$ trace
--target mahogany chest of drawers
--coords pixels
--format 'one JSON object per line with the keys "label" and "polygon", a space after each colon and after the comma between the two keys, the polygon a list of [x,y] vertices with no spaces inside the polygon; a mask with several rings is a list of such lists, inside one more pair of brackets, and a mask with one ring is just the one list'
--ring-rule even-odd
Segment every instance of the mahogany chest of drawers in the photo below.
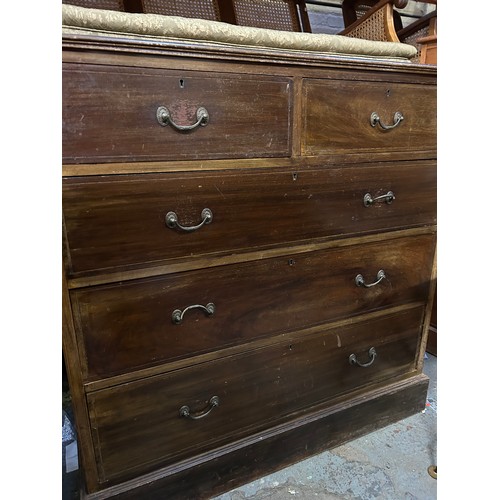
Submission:
{"label": "mahogany chest of drawers", "polygon": [[206,498],[422,410],[428,386],[421,367],[435,281],[436,207],[436,69],[397,62],[304,55],[249,48],[226,50],[207,44],[199,51],[187,43],[153,43],[67,35],[63,42],[63,115],[64,351],[73,398],[86,497],[132,499]]}

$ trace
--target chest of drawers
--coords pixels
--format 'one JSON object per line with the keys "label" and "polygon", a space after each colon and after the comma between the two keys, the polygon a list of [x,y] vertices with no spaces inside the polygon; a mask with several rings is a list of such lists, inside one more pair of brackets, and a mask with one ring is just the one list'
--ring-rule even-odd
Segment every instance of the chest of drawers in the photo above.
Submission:
{"label": "chest of drawers", "polygon": [[292,54],[245,48],[226,51],[206,43],[201,51],[186,43],[155,43],[68,34],[63,41],[63,273],[64,351],[72,394],[87,498],[151,499],[206,498],[422,410],[428,387],[422,364],[435,277],[436,213],[436,76],[434,68],[394,62]]}

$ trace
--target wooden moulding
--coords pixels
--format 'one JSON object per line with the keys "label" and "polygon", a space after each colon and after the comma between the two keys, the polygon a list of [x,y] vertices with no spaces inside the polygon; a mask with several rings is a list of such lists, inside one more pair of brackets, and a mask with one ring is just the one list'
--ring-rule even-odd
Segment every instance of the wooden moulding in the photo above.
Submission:
{"label": "wooden moulding", "polygon": [[[241,71],[241,63],[252,62],[255,66],[246,66],[245,71],[249,73],[267,73],[266,65],[273,65],[272,73],[276,75],[281,74],[288,76],[290,72],[288,65],[294,64],[294,74],[310,76],[315,74],[316,69],[333,68],[337,71],[358,69],[368,71],[363,77],[368,79],[379,78],[386,79],[388,74],[396,74],[396,78],[416,83],[421,76],[435,78],[436,74],[435,68],[411,64],[405,59],[381,58],[376,61],[377,72],[373,72],[375,59],[354,54],[348,55],[308,51],[292,51],[288,49],[270,48],[254,46],[223,44],[216,44],[206,41],[164,39],[116,38],[107,38],[97,35],[63,34],[62,40],[63,50],[63,62],[97,62],[97,58],[106,61],[105,64],[126,65],[135,64],[126,53],[140,56],[137,62],[140,66],[157,67],[171,67],[175,59],[177,69],[190,67],[199,71],[224,71],[224,67],[229,70],[232,66],[235,71]],[[148,58],[160,54],[162,58]],[[185,59],[177,59],[178,55]],[[341,73],[335,74],[341,78]],[[82,49],[89,52],[81,52]]]}
{"label": "wooden moulding", "polygon": [[209,498],[235,488],[250,481],[371,432],[421,411],[426,397],[429,379],[424,375],[418,375],[333,406],[224,447],[119,485],[91,494],[82,493],[82,499],[89,500],[115,499],[120,500],[177,500]]}

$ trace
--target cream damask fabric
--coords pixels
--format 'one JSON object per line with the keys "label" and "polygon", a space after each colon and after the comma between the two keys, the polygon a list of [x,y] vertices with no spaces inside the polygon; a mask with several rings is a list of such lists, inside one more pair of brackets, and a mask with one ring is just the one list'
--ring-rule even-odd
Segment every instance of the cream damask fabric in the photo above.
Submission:
{"label": "cream damask fabric", "polygon": [[62,9],[63,32],[74,32],[83,29],[108,33],[117,33],[174,39],[192,40],[271,48],[362,56],[410,59],[416,55],[415,47],[401,43],[371,41],[335,35],[289,32],[233,25],[216,21],[150,14],[137,14],[86,8],[63,4]]}

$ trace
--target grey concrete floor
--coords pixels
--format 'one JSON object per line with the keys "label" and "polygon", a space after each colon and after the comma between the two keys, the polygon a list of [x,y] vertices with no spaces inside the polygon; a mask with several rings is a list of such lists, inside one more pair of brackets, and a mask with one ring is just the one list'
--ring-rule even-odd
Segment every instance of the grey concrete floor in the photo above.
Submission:
{"label": "grey concrete floor", "polygon": [[301,499],[374,500],[431,500],[437,498],[437,479],[432,478],[428,472],[429,466],[437,465],[437,358],[427,353],[424,363],[424,372],[430,379],[426,409],[421,413],[415,415],[341,446],[318,455],[224,494],[213,498],[213,500],[240,500],[244,499],[261,500]]}

